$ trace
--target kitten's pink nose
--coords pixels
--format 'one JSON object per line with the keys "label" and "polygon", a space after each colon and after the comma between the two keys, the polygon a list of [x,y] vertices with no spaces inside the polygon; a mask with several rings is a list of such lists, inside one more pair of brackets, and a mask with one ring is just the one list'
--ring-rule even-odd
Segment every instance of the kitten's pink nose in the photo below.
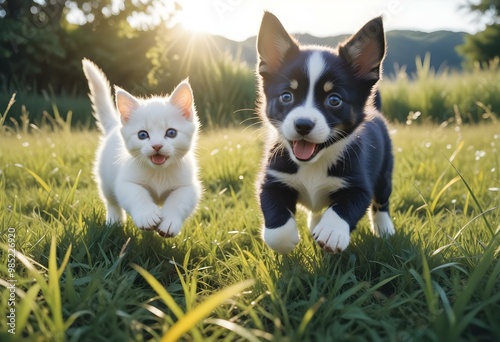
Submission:
{"label": "kitten's pink nose", "polygon": [[155,151],[157,152],[164,146],[160,144],[156,144],[158,145],[154,145],[152,146]]}

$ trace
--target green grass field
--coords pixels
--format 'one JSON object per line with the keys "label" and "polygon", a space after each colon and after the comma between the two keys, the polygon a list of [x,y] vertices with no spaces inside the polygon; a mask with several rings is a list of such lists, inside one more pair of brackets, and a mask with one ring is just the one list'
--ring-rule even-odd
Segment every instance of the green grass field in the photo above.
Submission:
{"label": "green grass field", "polygon": [[325,254],[314,242],[305,228],[306,215],[299,212],[302,239],[295,251],[286,256],[277,255],[264,244],[260,237],[260,213],[255,199],[254,188],[262,147],[262,132],[249,128],[220,129],[202,133],[198,150],[205,192],[196,214],[187,221],[180,236],[172,239],[161,239],[156,233],[139,231],[130,221],[124,228],[104,225],[105,214],[91,176],[92,163],[98,140],[98,131],[73,131],[61,121],[54,129],[31,127],[27,121],[22,126],[0,130],[0,189],[1,293],[0,340],[81,341],[175,340],[179,336],[181,341],[460,341],[500,341],[500,127],[495,121],[473,126],[398,125],[392,127],[396,165],[391,210],[398,233],[387,240],[377,239],[370,234],[366,217],[360,222],[347,250],[337,255]]}

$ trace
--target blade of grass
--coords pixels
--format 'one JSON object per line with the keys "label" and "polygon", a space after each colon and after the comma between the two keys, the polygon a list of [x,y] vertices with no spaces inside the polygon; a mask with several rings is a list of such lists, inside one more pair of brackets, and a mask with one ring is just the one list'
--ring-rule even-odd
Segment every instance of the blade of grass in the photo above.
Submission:
{"label": "blade of grass", "polygon": [[414,279],[418,282],[424,294],[427,305],[428,310],[432,317],[435,317],[438,313],[437,296],[433,289],[431,275],[427,260],[422,246],[420,253],[421,253],[422,267],[422,272],[420,273],[413,268],[408,271],[413,275]]}
{"label": "blade of grass", "polygon": [[[466,315],[467,305],[474,294],[477,293],[484,283],[484,277],[494,259],[494,256],[500,235],[497,233],[487,247],[477,266],[471,274],[464,288],[460,293],[456,295],[457,298],[452,307],[456,321],[450,321],[446,319],[450,317],[449,313],[442,313],[434,323],[437,330],[442,332],[444,338],[445,336],[451,340],[458,340],[461,334],[479,310],[478,306],[472,315],[470,311]],[[447,325],[447,329],[442,328]]]}
{"label": "blade of grass", "polygon": [[148,283],[159,296],[177,318],[178,320],[184,316],[184,312],[182,310],[177,304],[174,299],[162,285],[147,271],[141,267],[135,264],[132,264],[131,267],[139,273]]}
{"label": "blade of grass", "polygon": [[33,171],[27,168],[20,164],[15,164],[14,166],[25,170],[41,185],[43,189],[49,193],[51,192],[51,187],[38,175]]}
{"label": "blade of grass", "polygon": [[7,105],[6,109],[3,114],[0,118],[0,128],[4,126],[3,125],[6,119],[8,113],[10,109],[15,102],[15,99],[16,93],[13,93]]}
{"label": "blade of grass", "polygon": [[436,195],[432,201],[430,208],[430,209],[433,213],[435,209],[439,200],[445,191],[455,183],[459,181],[460,180],[460,176],[456,176],[445,185]]}
{"label": "blade of grass", "polygon": [[51,308],[56,337],[63,339],[66,328],[63,317],[63,313],[61,301],[61,294],[59,281],[67,265],[71,251],[71,244],[69,247],[59,268],[57,266],[57,257],[56,253],[57,243],[56,235],[53,235],[49,254],[48,277],[48,292],[45,296],[47,302]]}
{"label": "blade of grass", "polygon": [[260,340],[256,337],[254,333],[247,329],[239,325],[229,321],[221,319],[209,319],[205,320],[206,323],[215,324],[233,332],[250,342],[260,342]]}
{"label": "blade of grass", "polygon": [[358,298],[353,303],[361,306],[369,297],[372,297],[374,292],[383,286],[395,279],[401,276],[398,273],[397,275],[391,276],[370,287],[368,291],[367,291]]}
{"label": "blade of grass", "polygon": [[17,306],[16,324],[16,328],[20,331],[24,331],[30,314],[35,308],[37,304],[36,303],[36,299],[38,295],[41,287],[37,284],[33,284],[24,295],[21,299]]}
{"label": "blade of grass", "polygon": [[[435,195],[437,191],[438,186],[443,178],[444,178],[447,172],[448,168],[445,168],[441,173],[434,183],[434,185],[432,189],[430,197],[435,199]],[[465,143],[464,141],[460,141],[460,142],[455,150],[452,154],[450,158],[449,158],[444,157],[451,163],[462,149]]]}
{"label": "blade of grass", "polygon": [[[483,213],[484,211],[479,201],[472,190],[468,183],[463,176],[460,171],[456,168],[454,164],[450,162],[451,165],[463,182],[478,208],[479,212]],[[493,229],[485,215],[481,215],[484,221],[492,236],[494,235],[494,233]]]}
{"label": "blade of grass", "polygon": [[302,338],[305,332],[305,330],[307,326],[316,312],[319,308],[325,301],[325,297],[321,297],[314,305],[307,310],[298,328],[298,333],[301,338]]}
{"label": "blade of grass", "polygon": [[423,248],[421,249],[422,265],[422,273],[425,285],[424,289],[424,293],[428,304],[429,310],[434,317],[438,312],[437,298],[436,294],[433,290],[432,281],[430,270],[427,259],[424,252]]}
{"label": "blade of grass", "polygon": [[166,333],[161,340],[162,342],[177,341],[184,334],[193,327],[201,320],[205,317],[218,306],[228,299],[250,286],[254,284],[254,280],[248,280],[229,286],[218,292],[190,311],[176,322]]}

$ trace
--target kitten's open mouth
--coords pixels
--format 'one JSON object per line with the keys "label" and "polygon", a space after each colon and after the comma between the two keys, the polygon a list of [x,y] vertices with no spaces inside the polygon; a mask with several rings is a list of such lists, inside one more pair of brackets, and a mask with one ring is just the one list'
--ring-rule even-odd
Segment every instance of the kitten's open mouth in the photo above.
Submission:
{"label": "kitten's open mouth", "polygon": [[308,161],[312,159],[317,153],[319,150],[319,145],[316,144],[305,140],[298,140],[296,141],[291,141],[291,144],[293,153],[298,160],[303,161]]}
{"label": "kitten's open mouth", "polygon": [[160,165],[164,164],[168,157],[160,154],[155,154],[150,157],[150,160],[156,165]]}

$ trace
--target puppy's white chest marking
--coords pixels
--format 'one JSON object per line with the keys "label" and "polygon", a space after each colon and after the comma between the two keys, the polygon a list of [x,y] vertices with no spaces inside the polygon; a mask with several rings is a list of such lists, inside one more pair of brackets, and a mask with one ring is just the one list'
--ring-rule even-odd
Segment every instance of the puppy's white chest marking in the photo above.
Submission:
{"label": "puppy's white chest marking", "polygon": [[337,177],[330,177],[327,173],[327,169],[315,167],[315,165],[306,165],[300,167],[295,182],[295,187],[299,193],[298,201],[314,212],[318,212],[326,207],[330,204],[329,194],[336,191],[341,188],[345,187],[347,183],[343,178]]}
{"label": "puppy's white chest marking", "polygon": [[349,183],[343,177],[334,177],[328,175],[328,169],[336,164],[342,157],[348,147],[355,140],[356,134],[351,135],[332,145],[319,152],[315,158],[318,158],[312,163],[304,163],[300,165],[297,173],[291,174],[269,169],[268,173],[279,181],[295,189],[299,195],[297,201],[313,212],[318,212],[330,205],[330,200],[329,195],[337,190],[348,187]]}
{"label": "puppy's white chest marking", "polygon": [[349,184],[342,178],[328,176],[328,172],[327,168],[320,165],[310,164],[312,165],[304,165],[300,166],[298,172],[294,174],[283,173],[272,169],[267,172],[276,179],[298,191],[298,202],[302,204],[313,212],[319,212],[330,204],[329,194],[347,186]]}

